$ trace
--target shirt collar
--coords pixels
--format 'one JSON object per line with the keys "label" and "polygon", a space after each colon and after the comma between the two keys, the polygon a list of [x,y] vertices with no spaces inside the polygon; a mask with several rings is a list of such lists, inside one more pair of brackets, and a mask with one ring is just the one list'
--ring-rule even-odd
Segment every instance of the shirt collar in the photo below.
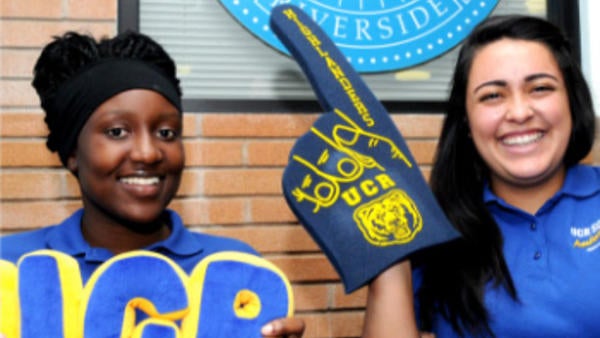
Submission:
{"label": "shirt collar", "polygon": [[202,244],[198,237],[193,235],[194,234],[185,227],[181,218],[177,213],[171,210],[167,210],[171,219],[172,228],[170,236],[164,240],[151,245],[145,249],[156,251],[162,249],[166,250],[176,255],[187,256],[196,254],[203,250]]}
{"label": "shirt collar", "polygon": [[[561,189],[557,192],[553,198],[556,198],[562,195],[568,195],[576,197],[586,197],[598,193],[600,190],[600,177],[594,168],[586,165],[575,165],[567,169],[565,180]],[[501,199],[492,192],[488,180],[484,185],[483,197],[485,205],[493,202],[500,203]]]}
{"label": "shirt collar", "polygon": [[[49,248],[55,250],[63,252],[72,256],[83,256],[86,260],[99,261],[104,261],[113,256],[108,250],[101,248],[93,248],[87,243],[83,237],[80,226],[83,213],[83,209],[79,209],[69,217],[49,232],[46,239]],[[165,251],[182,256],[189,256],[201,252],[203,249],[201,241],[186,228],[178,214],[171,210],[167,210],[170,218],[172,226],[171,233],[168,238],[148,246],[145,250],[149,250],[157,252]]]}

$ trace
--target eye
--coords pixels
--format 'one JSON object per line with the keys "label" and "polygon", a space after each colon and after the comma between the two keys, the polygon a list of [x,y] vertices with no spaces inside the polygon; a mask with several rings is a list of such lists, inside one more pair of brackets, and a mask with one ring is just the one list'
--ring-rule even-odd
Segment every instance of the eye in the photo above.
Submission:
{"label": "eye", "polygon": [[127,134],[128,133],[126,129],[122,127],[113,127],[105,129],[105,133],[109,138],[116,139],[120,139],[124,138]]}
{"label": "eye", "polygon": [[479,99],[480,102],[484,102],[494,100],[500,98],[500,93],[496,92],[489,92],[491,93],[486,93],[480,96]]}
{"label": "eye", "polygon": [[533,88],[533,92],[542,92],[553,91],[554,89],[554,87],[546,85],[538,85]]}
{"label": "eye", "polygon": [[160,128],[157,133],[160,138],[164,140],[171,141],[177,139],[179,135],[178,131],[174,129],[170,128]]}

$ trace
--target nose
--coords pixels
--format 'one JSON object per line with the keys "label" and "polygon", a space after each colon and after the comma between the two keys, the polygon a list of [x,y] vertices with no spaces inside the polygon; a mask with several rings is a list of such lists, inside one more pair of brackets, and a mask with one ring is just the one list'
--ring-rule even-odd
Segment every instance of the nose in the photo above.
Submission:
{"label": "nose", "polygon": [[534,109],[531,105],[529,101],[525,98],[521,96],[515,96],[510,102],[507,108],[506,117],[509,120],[514,122],[521,123],[527,121],[534,113]]}
{"label": "nose", "polygon": [[163,159],[163,154],[158,144],[158,140],[155,139],[150,132],[143,132],[138,134],[134,137],[134,141],[130,153],[130,157],[133,161],[137,162],[146,163],[150,164],[158,162]]}

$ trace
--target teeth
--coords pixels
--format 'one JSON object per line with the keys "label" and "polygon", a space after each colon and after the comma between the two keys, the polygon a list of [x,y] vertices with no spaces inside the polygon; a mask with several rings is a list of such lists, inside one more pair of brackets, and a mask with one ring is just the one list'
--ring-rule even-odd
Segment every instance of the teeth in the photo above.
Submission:
{"label": "teeth", "polygon": [[543,136],[543,135],[542,131],[538,133],[525,135],[510,137],[506,138],[502,140],[503,143],[509,145],[524,145],[532,143],[538,140]]}
{"label": "teeth", "polygon": [[121,181],[126,184],[139,185],[149,185],[158,184],[159,182],[159,178],[157,177],[125,177],[127,178],[122,178]]}

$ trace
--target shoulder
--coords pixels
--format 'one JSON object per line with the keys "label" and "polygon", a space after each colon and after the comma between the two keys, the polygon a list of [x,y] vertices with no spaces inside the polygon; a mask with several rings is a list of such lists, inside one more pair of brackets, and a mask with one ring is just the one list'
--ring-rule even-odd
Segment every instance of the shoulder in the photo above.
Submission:
{"label": "shoulder", "polygon": [[579,164],[569,168],[569,172],[576,176],[585,176],[589,175],[593,176],[597,179],[600,179],[600,166],[589,165],[585,164]]}
{"label": "shoulder", "polygon": [[568,169],[563,189],[566,194],[582,197],[600,195],[600,167],[580,164],[581,165],[576,165]]}
{"label": "shoulder", "polygon": [[36,230],[7,235],[0,237],[0,258],[11,262],[16,263],[21,256],[27,253],[37,250],[47,248],[47,235],[53,226]]}

